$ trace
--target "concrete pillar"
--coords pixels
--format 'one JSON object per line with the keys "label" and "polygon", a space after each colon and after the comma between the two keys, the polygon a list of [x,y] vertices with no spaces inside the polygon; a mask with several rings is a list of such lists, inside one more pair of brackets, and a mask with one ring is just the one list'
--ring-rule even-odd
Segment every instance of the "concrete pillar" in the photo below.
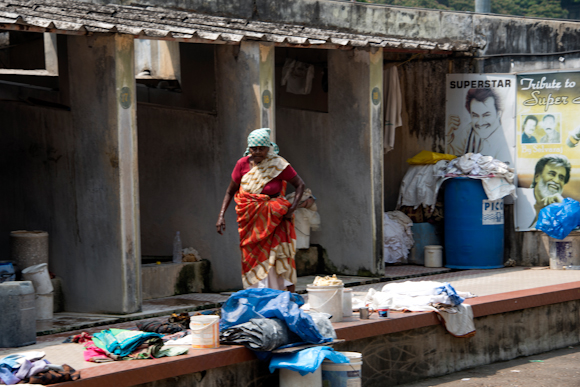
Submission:
{"label": "concrete pillar", "polygon": [[74,200],[75,216],[73,230],[69,236],[70,244],[66,273],[62,273],[66,310],[79,312],[128,313],[139,311],[141,307],[140,245],[137,152],[134,47],[133,37],[123,35],[93,36],[68,36],[68,70],[70,85],[70,101],[74,135],[74,174],[75,196]]}
{"label": "concrete pillar", "polygon": [[269,43],[259,43],[260,61],[259,65],[260,91],[261,98],[260,102],[261,108],[261,127],[267,127],[271,129],[274,140],[275,138],[275,60],[275,48],[273,44]]}
{"label": "concrete pillar", "polygon": [[316,197],[322,224],[320,230],[311,234],[311,244],[319,244],[327,251],[328,261],[324,264],[331,272],[355,275],[383,275],[383,174],[383,127],[382,76],[383,58],[382,51],[354,50],[328,50],[328,113],[323,113],[279,107],[277,112],[278,124],[278,142],[282,155],[288,159]]}
{"label": "concrete pillar", "polygon": [[[214,200],[214,204],[209,204],[203,208],[210,213],[205,218],[215,222],[225,191],[231,179],[231,173],[238,159],[242,157],[247,145],[247,136],[252,130],[263,127],[270,127],[275,134],[274,112],[275,108],[274,69],[274,47],[266,43],[247,41],[242,41],[240,46],[220,45],[216,46],[216,72],[217,126],[213,134],[213,139],[218,145],[209,152],[209,156],[217,158],[208,171],[208,177],[214,179],[217,192],[215,199],[210,195],[207,186],[202,194],[192,193],[194,199],[198,197],[199,202],[208,203],[208,200]],[[222,236],[217,236],[214,228],[208,227],[203,215],[199,216],[200,221],[198,239],[209,242],[206,250],[212,255],[208,257],[212,263],[213,282],[211,286],[215,289],[241,289],[241,258],[234,205],[233,201],[226,214],[227,232]]]}
{"label": "concrete pillar", "polygon": [[369,57],[369,76],[368,93],[370,101],[369,104],[370,109],[368,118],[369,122],[370,132],[371,174],[370,178],[371,184],[371,208],[372,215],[374,271],[382,273],[384,269],[383,224],[384,202],[383,198],[384,182],[384,171],[383,140],[384,133],[383,92],[383,50],[375,50],[368,53]]}
{"label": "concrete pillar", "polygon": [[44,33],[43,36],[44,43],[45,61],[45,68],[49,74],[54,75],[58,75],[58,65],[57,35],[50,33]]}

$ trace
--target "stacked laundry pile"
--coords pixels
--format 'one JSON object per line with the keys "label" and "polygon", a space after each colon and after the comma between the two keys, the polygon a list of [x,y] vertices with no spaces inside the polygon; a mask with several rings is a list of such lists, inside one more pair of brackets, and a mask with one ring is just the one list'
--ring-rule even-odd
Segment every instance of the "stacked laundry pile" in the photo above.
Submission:
{"label": "stacked laundry pile", "polygon": [[468,153],[458,158],[448,162],[445,171],[437,171],[437,176],[440,180],[439,187],[443,181],[448,178],[463,176],[473,178],[480,178],[484,189],[487,195],[489,200],[497,200],[509,195],[515,198],[514,169],[509,167],[504,163],[490,156],[484,156],[478,153]]}
{"label": "stacked laundry pile", "polygon": [[0,360],[0,384],[10,385],[19,384],[36,384],[47,385],[76,380],[80,379],[80,372],[76,371],[71,367],[65,364],[61,365],[51,364],[48,360],[44,359],[46,353],[38,351],[31,351],[27,352],[12,354],[1,359]]}
{"label": "stacked laundry pile", "polygon": [[222,319],[220,323],[220,343],[227,344],[240,344],[255,351],[270,351],[284,346],[309,343],[314,344],[320,344],[332,341],[337,337],[327,315],[322,318],[307,313],[299,308],[305,304],[303,298],[298,294],[265,288],[251,288],[234,293],[222,307]]}
{"label": "stacked laundry pile", "polygon": [[163,335],[156,333],[112,328],[97,333],[91,337],[87,337],[83,344],[85,348],[84,355],[85,361],[100,363],[122,360],[145,359],[157,358],[167,356],[175,356],[188,353],[188,347],[168,347],[164,346]]}
{"label": "stacked laundry pile", "polygon": [[384,213],[383,224],[383,231],[384,259],[386,263],[405,263],[407,259],[410,250],[413,246],[414,242],[411,227],[413,223],[410,218],[400,211],[393,211]]}
{"label": "stacked laundry pile", "polygon": [[514,169],[509,167],[504,163],[492,157],[479,154],[468,153],[460,157],[450,160],[440,160],[433,164],[415,165],[410,166],[401,183],[398,201],[398,207],[409,206],[415,208],[423,206],[434,210],[437,199],[437,195],[441,186],[446,179],[457,177],[464,177],[481,179],[485,191],[489,200],[497,200],[509,195],[516,198],[514,179]]}
{"label": "stacked laundry pile", "polygon": [[395,310],[414,312],[433,311],[437,312],[448,332],[457,337],[469,337],[475,335],[472,307],[462,302],[467,298],[477,297],[469,292],[457,292],[451,284],[433,281],[408,281],[400,283],[390,283],[384,286],[380,292],[370,289],[363,301],[364,305],[374,310],[385,307]]}

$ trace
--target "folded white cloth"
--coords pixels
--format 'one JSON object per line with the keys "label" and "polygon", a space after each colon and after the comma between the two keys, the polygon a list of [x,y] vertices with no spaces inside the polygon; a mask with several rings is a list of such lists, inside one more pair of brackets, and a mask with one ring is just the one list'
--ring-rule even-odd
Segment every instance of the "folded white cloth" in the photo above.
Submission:
{"label": "folded white cloth", "polygon": [[440,320],[448,332],[454,336],[464,338],[473,336],[476,332],[475,325],[474,327],[473,312],[470,304],[461,304],[454,307],[454,313],[450,313],[444,309],[442,310],[437,310],[438,315],[440,316]]}

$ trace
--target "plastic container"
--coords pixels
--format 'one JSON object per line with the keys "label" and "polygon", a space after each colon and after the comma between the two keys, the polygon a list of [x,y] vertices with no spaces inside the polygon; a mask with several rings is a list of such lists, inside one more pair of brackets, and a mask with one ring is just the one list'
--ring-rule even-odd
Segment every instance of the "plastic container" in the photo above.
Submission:
{"label": "plastic container", "polygon": [[197,349],[208,348],[219,348],[219,316],[209,315],[190,316],[190,327],[192,335],[192,347]]}
{"label": "plastic container", "polygon": [[20,269],[44,263],[48,263],[49,241],[49,234],[44,231],[31,231],[19,230],[10,232],[11,255],[10,260],[14,261]]}
{"label": "plastic container", "polygon": [[35,298],[36,314],[36,320],[49,320],[53,318],[54,303],[53,292],[46,294],[36,294]]}
{"label": "plastic container", "polygon": [[444,226],[446,267],[461,269],[494,269],[503,267],[504,228],[503,211],[503,200],[489,201],[484,191],[481,180],[460,177],[447,180],[445,187],[445,211]]}
{"label": "plastic container", "polygon": [[379,306],[377,310],[378,316],[382,318],[389,318],[390,316],[390,310],[389,306]]}
{"label": "plastic container", "polygon": [[343,317],[349,317],[353,315],[352,300],[352,289],[350,288],[344,288],[343,291]]}
{"label": "plastic container", "polygon": [[343,293],[344,285],[316,286],[311,284],[307,285],[308,299],[311,312],[327,313],[332,316],[330,320],[332,322],[340,322],[343,318]]}
{"label": "plastic container", "polygon": [[425,222],[423,223],[415,223],[410,227],[413,235],[414,244],[410,252],[408,259],[409,263],[420,265],[425,265],[425,247],[429,245],[441,245],[442,241],[439,234],[442,229],[430,223]]}
{"label": "plastic container", "polygon": [[182,261],[182,243],[180,237],[180,233],[181,232],[177,231],[173,244],[173,260],[172,258],[173,263],[181,263]]}
{"label": "plastic container", "polygon": [[13,281],[9,282],[0,283],[0,309],[2,312],[2,318],[0,318],[0,347],[4,348],[9,347],[19,347],[36,343],[36,313],[34,288],[30,281]]}
{"label": "plastic container", "polygon": [[50,293],[54,290],[52,284],[48,270],[47,264],[43,263],[38,265],[32,266],[22,270],[22,274],[25,280],[30,281],[33,283],[36,294],[46,294]]}
{"label": "plastic container", "polygon": [[442,246],[438,245],[429,245],[425,247],[424,255],[425,261],[424,267],[428,267],[437,268],[442,267],[443,263],[442,256]]}
{"label": "plastic container", "polygon": [[279,371],[279,387],[322,387],[322,377],[321,366],[315,372],[307,374],[303,376],[298,372],[282,368]]}
{"label": "plastic container", "polygon": [[321,366],[322,372],[322,378],[323,386],[338,387],[360,387],[362,384],[362,354],[357,352],[340,352],[343,354],[349,359],[350,363],[339,364],[326,359],[323,362]]}
{"label": "plastic container", "polygon": [[0,283],[2,283],[8,281],[15,281],[16,278],[13,263],[10,261],[0,261]]}

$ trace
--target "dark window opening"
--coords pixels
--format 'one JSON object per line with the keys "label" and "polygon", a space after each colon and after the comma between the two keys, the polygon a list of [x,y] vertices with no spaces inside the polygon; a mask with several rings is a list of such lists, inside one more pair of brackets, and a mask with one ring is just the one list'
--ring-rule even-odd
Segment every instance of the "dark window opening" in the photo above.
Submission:
{"label": "dark window opening", "polygon": [[[328,67],[327,50],[317,49],[289,48],[276,48],[275,54],[276,102],[277,106],[287,108],[323,112],[328,112]],[[311,91],[307,94],[296,94],[288,91],[288,83],[282,86],[283,70],[287,59],[305,63],[313,66],[314,70],[314,74],[311,85]]]}

